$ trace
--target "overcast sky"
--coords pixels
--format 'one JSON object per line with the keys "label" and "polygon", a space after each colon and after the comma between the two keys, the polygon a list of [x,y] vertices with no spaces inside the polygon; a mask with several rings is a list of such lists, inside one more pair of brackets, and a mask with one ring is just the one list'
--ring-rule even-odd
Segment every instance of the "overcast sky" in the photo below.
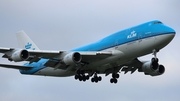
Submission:
{"label": "overcast sky", "polygon": [[[177,34],[172,42],[158,53],[158,57],[161,63],[167,68],[163,75],[156,77],[147,76],[142,73],[127,74],[125,75],[122,73],[117,84],[110,84],[109,80],[110,76],[105,78],[102,74],[103,80],[97,84],[88,81],[84,83],[74,80],[74,77],[69,77],[65,78],[32,76],[22,75],[17,70],[2,68],[0,68],[0,101],[73,101],[118,101],[180,101],[180,76],[179,74],[180,68],[179,64],[180,60],[180,53],[179,55],[180,47],[180,34],[179,36],[180,28],[180,0],[100,0],[29,0],[0,0],[0,47],[19,47],[16,38],[15,33],[23,29],[32,39],[36,43],[40,49],[51,50],[68,50],[93,42],[120,30],[152,20],[160,20],[165,24],[176,30]],[[149,55],[142,58],[142,59],[149,60],[153,57]],[[0,59],[0,63],[11,63],[4,59]]]}

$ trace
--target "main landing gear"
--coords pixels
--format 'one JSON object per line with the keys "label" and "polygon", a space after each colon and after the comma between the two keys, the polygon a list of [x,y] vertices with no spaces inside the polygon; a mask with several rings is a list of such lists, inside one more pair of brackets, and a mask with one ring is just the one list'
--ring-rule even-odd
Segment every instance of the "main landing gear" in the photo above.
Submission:
{"label": "main landing gear", "polygon": [[[89,75],[85,75],[85,72],[82,70],[77,70],[76,75],[73,77],[77,80],[86,82],[84,81],[89,80],[90,76]],[[97,72],[96,72],[92,74],[94,76],[91,78],[91,82],[97,83],[102,80],[102,77],[97,75]],[[115,84],[119,81],[117,79],[121,76],[117,73],[112,73],[112,78],[110,80],[111,83],[115,83]]]}
{"label": "main landing gear", "polygon": [[[89,75],[85,75],[85,72],[82,70],[77,70],[76,75],[73,77],[77,80],[86,82],[84,81],[89,80],[90,76],[89,78]],[[91,82],[95,82],[96,83],[102,80],[102,77],[101,76],[97,76],[97,73],[94,73],[94,75],[91,79]]]}
{"label": "main landing gear", "polygon": [[85,75],[84,71],[78,70],[76,75],[73,77],[77,80],[86,82],[84,81],[89,80],[89,75]]}
{"label": "main landing gear", "polygon": [[112,78],[110,80],[111,83],[115,83],[115,84],[119,81],[117,79],[120,77],[119,74],[116,73],[112,73]]}
{"label": "main landing gear", "polygon": [[97,83],[97,82],[102,80],[102,77],[101,76],[97,76],[97,72],[96,74],[95,72],[94,77],[91,78],[91,82],[93,82]]}

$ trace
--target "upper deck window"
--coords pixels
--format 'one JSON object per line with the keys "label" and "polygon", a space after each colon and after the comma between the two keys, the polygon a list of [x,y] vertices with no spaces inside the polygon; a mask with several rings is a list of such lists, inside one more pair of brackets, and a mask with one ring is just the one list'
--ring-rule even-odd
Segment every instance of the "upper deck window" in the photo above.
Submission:
{"label": "upper deck window", "polygon": [[159,21],[155,21],[157,22],[154,22],[154,24],[161,24],[163,23]]}

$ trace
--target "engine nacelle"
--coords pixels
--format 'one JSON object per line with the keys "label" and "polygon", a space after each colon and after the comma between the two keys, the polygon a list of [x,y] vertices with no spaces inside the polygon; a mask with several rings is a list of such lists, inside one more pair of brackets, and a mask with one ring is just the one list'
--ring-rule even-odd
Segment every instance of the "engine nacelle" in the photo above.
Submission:
{"label": "engine nacelle", "polygon": [[148,73],[150,73],[156,71],[158,68],[158,63],[157,65],[153,65],[151,61],[147,61],[149,62],[145,62],[142,67],[143,72]]}
{"label": "engine nacelle", "polygon": [[165,71],[165,67],[163,65],[159,65],[158,70],[154,72],[149,74],[149,75],[154,76],[162,75]]}
{"label": "engine nacelle", "polygon": [[162,75],[165,71],[165,69],[163,65],[159,65],[158,63],[153,63],[150,61],[145,63],[144,63],[142,67],[142,71],[147,75],[155,76]]}
{"label": "engine nacelle", "polygon": [[10,58],[10,60],[15,61],[13,62],[18,62],[27,60],[29,57],[29,52],[26,50],[18,50],[13,53],[12,54]]}
{"label": "engine nacelle", "polygon": [[70,53],[64,56],[66,57],[63,58],[63,62],[67,65],[76,64],[80,62],[81,62],[82,58],[81,54],[77,52],[73,52],[71,53]]}

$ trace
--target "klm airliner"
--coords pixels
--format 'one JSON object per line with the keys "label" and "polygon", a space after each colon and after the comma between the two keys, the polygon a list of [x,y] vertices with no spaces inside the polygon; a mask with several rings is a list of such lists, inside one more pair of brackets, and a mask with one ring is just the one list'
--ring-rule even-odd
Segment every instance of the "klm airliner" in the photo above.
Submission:
{"label": "klm airliner", "polygon": [[[170,43],[174,37],[176,33],[173,29],[167,26],[160,21],[155,20],[153,21],[147,22],[124,30],[116,32],[96,42],[77,48],[67,51],[58,51],[40,50],[37,46],[27,35],[24,31],[20,31],[16,34],[17,36],[18,42],[21,48],[6,48],[0,47],[0,53],[3,53],[3,58],[7,58],[9,61],[20,62],[25,62],[24,65],[0,64],[1,67],[17,69],[19,70],[21,74],[33,75],[50,76],[61,77],[74,76],[75,79],[81,81],[88,81],[91,77],[91,81],[96,83],[102,80],[101,74],[105,74],[105,76],[111,75],[112,76],[110,80],[111,83],[117,83],[120,76],[119,74],[122,72],[126,73],[130,72],[132,75],[135,71],[142,72],[146,75],[155,76],[162,75],[165,71],[165,67],[159,63],[158,59],[156,54],[164,47]],[[152,59],[148,61],[143,61],[138,59],[139,57],[153,53]]]}

